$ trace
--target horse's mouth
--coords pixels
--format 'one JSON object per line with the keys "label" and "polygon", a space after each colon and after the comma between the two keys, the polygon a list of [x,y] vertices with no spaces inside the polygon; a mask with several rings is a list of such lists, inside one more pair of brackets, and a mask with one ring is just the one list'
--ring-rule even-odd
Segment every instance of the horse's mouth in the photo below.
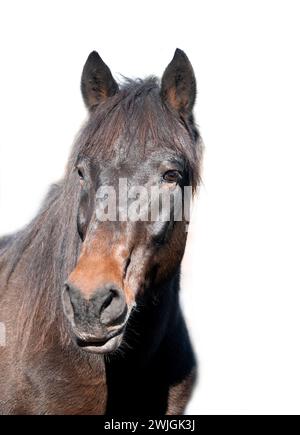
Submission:
{"label": "horse's mouth", "polygon": [[125,328],[123,327],[113,333],[108,335],[104,337],[88,336],[83,338],[76,336],[76,343],[82,350],[93,353],[98,353],[105,354],[113,351],[117,349],[121,343],[123,334]]}

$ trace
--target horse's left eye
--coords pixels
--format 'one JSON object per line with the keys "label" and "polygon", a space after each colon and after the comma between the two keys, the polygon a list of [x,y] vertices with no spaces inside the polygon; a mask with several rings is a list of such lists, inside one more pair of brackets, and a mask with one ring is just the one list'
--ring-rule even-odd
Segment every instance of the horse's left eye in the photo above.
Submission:
{"label": "horse's left eye", "polygon": [[170,170],[166,172],[165,172],[163,176],[164,181],[168,182],[169,183],[174,183],[179,181],[181,177],[181,175],[179,171],[175,170]]}
{"label": "horse's left eye", "polygon": [[83,181],[84,179],[84,175],[82,169],[77,167],[77,169],[76,167],[77,171],[80,181]]}

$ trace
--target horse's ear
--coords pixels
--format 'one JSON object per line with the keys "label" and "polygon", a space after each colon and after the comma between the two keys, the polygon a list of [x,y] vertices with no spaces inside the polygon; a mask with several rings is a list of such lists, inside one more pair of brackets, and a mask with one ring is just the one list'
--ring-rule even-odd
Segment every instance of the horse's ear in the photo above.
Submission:
{"label": "horse's ear", "polygon": [[176,49],[173,59],[167,67],[163,75],[161,85],[161,96],[164,102],[172,108],[178,111],[182,115],[188,115],[192,112],[196,97],[196,80],[192,66],[186,54],[181,49]]}
{"label": "horse's ear", "polygon": [[112,96],[118,92],[118,84],[114,79],[109,68],[103,61],[97,52],[93,50],[88,57],[83,69],[81,80],[81,90],[84,102],[89,110],[93,110],[99,103],[107,98]]}

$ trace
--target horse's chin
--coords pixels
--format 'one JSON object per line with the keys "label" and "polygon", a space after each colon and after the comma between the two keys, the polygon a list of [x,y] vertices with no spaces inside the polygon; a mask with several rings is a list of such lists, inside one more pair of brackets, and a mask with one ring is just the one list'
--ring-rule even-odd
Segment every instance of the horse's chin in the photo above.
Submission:
{"label": "horse's chin", "polygon": [[115,351],[121,344],[123,337],[123,331],[120,331],[120,333],[106,338],[102,338],[92,337],[84,340],[76,336],[76,344],[82,351],[90,353],[99,354],[108,354]]}

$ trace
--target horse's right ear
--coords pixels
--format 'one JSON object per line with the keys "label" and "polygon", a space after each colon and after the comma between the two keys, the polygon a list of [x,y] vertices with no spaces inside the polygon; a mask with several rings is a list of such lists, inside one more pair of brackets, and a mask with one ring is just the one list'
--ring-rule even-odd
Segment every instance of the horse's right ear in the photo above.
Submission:
{"label": "horse's right ear", "polygon": [[81,80],[81,90],[84,102],[89,110],[91,111],[101,102],[117,93],[119,88],[117,83],[114,79],[109,68],[103,61],[97,52],[93,50],[88,57],[83,69]]}

